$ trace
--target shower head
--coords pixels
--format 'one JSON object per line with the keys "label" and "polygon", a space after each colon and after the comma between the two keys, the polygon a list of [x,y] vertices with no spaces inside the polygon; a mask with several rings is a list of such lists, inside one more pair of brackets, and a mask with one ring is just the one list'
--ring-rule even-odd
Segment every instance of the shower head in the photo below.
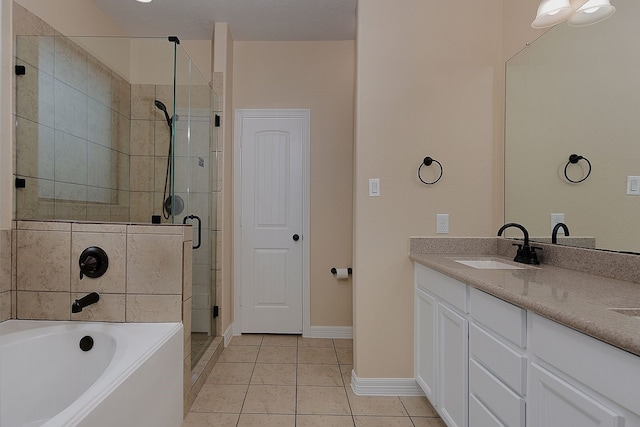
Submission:
{"label": "shower head", "polygon": [[154,103],[155,107],[157,108],[164,113],[165,117],[166,120],[170,128],[172,127],[172,120],[169,116],[167,110],[167,109],[164,103],[158,100],[155,100]]}

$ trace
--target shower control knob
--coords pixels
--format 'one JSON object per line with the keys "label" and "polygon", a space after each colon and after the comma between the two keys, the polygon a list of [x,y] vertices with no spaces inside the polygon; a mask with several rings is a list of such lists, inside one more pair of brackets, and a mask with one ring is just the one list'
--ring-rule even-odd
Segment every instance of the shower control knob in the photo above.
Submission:
{"label": "shower control knob", "polygon": [[292,237],[295,242],[297,242],[300,238],[301,237],[297,234],[294,234],[293,237]]}

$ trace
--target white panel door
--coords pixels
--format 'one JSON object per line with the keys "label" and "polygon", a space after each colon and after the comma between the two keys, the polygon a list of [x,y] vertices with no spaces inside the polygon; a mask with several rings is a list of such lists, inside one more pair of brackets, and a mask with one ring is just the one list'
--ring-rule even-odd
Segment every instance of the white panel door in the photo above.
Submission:
{"label": "white panel door", "polygon": [[244,117],[241,124],[242,208],[241,216],[242,274],[241,323],[243,333],[302,333],[303,319],[303,142],[305,127],[304,118]]}

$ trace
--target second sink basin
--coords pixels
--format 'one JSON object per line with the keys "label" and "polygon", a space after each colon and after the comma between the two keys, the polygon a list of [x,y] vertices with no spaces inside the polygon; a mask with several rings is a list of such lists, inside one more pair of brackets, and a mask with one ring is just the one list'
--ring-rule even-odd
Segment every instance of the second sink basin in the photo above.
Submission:
{"label": "second sink basin", "polygon": [[483,260],[454,260],[455,262],[469,266],[478,269],[523,269],[526,267],[522,267],[511,264],[506,263],[498,260],[492,259],[487,259]]}

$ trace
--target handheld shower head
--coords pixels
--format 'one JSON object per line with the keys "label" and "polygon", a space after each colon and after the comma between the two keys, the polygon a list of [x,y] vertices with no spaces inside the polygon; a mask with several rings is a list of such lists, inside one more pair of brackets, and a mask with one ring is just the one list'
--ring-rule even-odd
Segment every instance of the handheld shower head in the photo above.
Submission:
{"label": "handheld shower head", "polygon": [[155,100],[154,103],[155,107],[157,108],[164,113],[165,117],[166,120],[170,128],[172,127],[172,120],[169,116],[167,110],[167,109],[164,103],[158,100]]}

